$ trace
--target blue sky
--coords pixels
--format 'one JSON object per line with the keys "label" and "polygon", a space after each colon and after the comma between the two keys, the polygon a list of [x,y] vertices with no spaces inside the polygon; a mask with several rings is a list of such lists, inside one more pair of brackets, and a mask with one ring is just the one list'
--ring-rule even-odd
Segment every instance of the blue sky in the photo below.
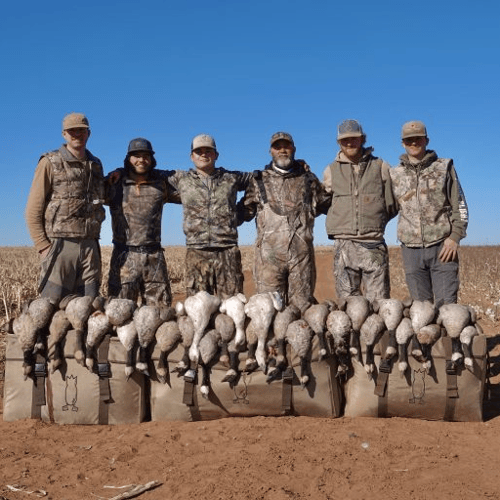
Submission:
{"label": "blue sky", "polygon": [[[0,245],[32,245],[24,221],[24,209],[35,167],[41,154],[61,146],[61,118],[72,110],[86,113],[91,123],[90,150],[102,159],[106,173],[122,164],[129,140],[140,135],[152,141],[160,168],[190,168],[189,150],[191,138],[201,132],[215,136],[220,154],[217,165],[239,170],[262,168],[269,161],[269,137],[277,130],[288,130],[295,138],[297,157],[305,159],[319,178],[338,149],[335,141],[336,125],[347,117],[357,119],[364,125],[368,145],[374,145],[376,154],[395,166],[401,153],[400,130],[403,122],[418,118],[426,123],[432,148],[442,157],[453,157],[470,209],[470,222],[466,244],[500,244],[500,190],[496,148],[499,136],[500,8],[498,2],[432,1],[408,2],[359,0],[355,2],[273,0],[245,2],[223,0],[182,2],[145,0],[141,2],[93,0],[72,4],[47,0],[43,2],[9,2],[3,5],[0,34],[2,70],[0,120],[3,182],[0,199]],[[165,205],[162,244],[184,245],[181,207]],[[252,221],[240,229],[240,244],[253,244],[256,229]],[[316,219],[315,244],[328,244],[323,216]],[[102,244],[111,244],[109,212],[102,233]],[[394,220],[387,229],[387,243],[396,244]]]}

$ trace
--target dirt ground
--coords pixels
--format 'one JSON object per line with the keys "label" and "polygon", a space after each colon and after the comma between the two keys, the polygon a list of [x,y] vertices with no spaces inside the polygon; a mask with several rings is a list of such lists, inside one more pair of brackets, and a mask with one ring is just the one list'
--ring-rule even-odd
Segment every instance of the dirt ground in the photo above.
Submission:
{"label": "dirt ground", "polygon": [[[141,499],[190,499],[195,498],[229,500],[342,499],[423,499],[500,499],[500,485],[497,474],[500,469],[500,396],[498,376],[500,326],[489,320],[480,320],[488,337],[492,366],[492,399],[484,402],[484,423],[448,423],[398,418],[384,419],[360,418],[318,419],[302,417],[276,417],[231,418],[206,422],[148,422],[136,425],[100,426],[59,426],[28,419],[8,424],[0,420],[0,499],[28,499],[37,498],[94,500],[116,498],[131,485],[142,485],[158,480],[159,485],[140,494]],[[331,255],[318,255],[318,283],[316,295],[319,299],[333,296],[331,277]],[[246,293],[251,293],[251,283],[247,283]]]}

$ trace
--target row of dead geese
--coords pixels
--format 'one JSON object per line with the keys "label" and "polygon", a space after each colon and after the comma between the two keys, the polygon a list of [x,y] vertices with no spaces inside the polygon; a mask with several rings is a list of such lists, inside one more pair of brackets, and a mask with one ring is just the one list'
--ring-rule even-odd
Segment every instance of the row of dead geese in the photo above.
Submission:
{"label": "row of dead geese", "polygon": [[[189,380],[194,380],[198,363],[202,369],[201,393],[207,397],[210,385],[210,368],[219,361],[229,368],[223,380],[233,385],[238,381],[240,374],[239,354],[246,349],[245,371],[251,372],[259,368],[266,373],[269,382],[279,378],[288,365],[286,350],[287,343],[300,359],[300,382],[304,387],[310,379],[311,346],[314,335],[318,337],[319,361],[332,352],[337,358],[338,376],[348,373],[352,357],[363,363],[369,378],[375,369],[374,348],[384,333],[388,332],[388,343],[382,358],[389,361],[398,356],[398,366],[402,376],[408,368],[408,352],[428,370],[432,367],[431,347],[443,335],[449,335],[452,343],[452,363],[473,369],[471,345],[473,337],[482,332],[472,307],[456,304],[444,305],[438,310],[429,302],[383,299],[372,302],[361,296],[312,305],[302,313],[293,304],[285,307],[279,293],[260,293],[247,298],[241,294],[222,300],[205,292],[199,292],[173,307],[137,305],[132,300],[116,298],[106,301],[101,297],[66,297],[57,308],[46,298],[39,298],[26,303],[20,315],[5,325],[3,329],[17,334],[24,356],[23,368],[25,377],[32,375],[36,352],[46,350],[52,373],[60,367],[64,357],[62,343],[69,329],[76,332],[75,359],[90,370],[95,370],[96,349],[106,334],[115,332],[128,353],[125,371],[127,378],[136,369],[148,374],[152,345],[156,342],[161,351],[156,372],[160,381],[166,382],[168,373],[168,356],[179,344],[184,347],[184,355],[174,370]],[[362,359],[361,340],[365,345],[365,360]]]}

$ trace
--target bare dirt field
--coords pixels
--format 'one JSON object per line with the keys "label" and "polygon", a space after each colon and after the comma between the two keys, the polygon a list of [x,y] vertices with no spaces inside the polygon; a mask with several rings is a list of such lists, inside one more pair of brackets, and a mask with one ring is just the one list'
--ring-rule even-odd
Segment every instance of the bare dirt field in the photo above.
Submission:
{"label": "bare dirt field", "polygon": [[[344,499],[396,500],[417,499],[500,499],[500,485],[497,474],[500,469],[500,347],[500,247],[462,247],[461,252],[461,289],[459,302],[475,306],[488,339],[492,397],[484,403],[484,423],[451,423],[406,419],[274,417],[230,418],[205,422],[147,422],[135,425],[101,426],[58,426],[27,419],[7,424],[0,419],[0,500],[43,498],[88,500],[116,498],[131,487],[119,489],[115,487],[158,481],[159,485],[140,494],[141,499],[190,499],[195,498],[227,500]],[[0,249],[1,320],[16,313],[20,302],[36,288],[37,262],[30,249]],[[318,248],[317,253],[318,281],[316,299],[335,298],[332,275],[332,254],[329,248]],[[398,248],[391,248],[391,270],[392,296],[399,298],[407,296]],[[167,249],[174,291],[182,299],[182,249]],[[245,293],[251,295],[251,247],[243,250],[246,273]],[[3,384],[4,341],[0,336],[0,395]]]}

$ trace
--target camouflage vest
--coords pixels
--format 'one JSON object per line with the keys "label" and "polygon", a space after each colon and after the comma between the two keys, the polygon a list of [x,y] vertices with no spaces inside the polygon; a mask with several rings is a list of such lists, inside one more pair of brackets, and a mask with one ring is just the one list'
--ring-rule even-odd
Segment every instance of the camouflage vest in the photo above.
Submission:
{"label": "camouflage vest", "polygon": [[159,178],[154,169],[150,174],[150,182],[138,184],[126,176],[110,188],[110,210],[112,218],[113,242],[125,244],[129,246],[156,246],[161,243],[161,226],[163,207],[168,198],[168,189],[166,181]]}
{"label": "camouflage vest", "polygon": [[186,236],[186,245],[197,249],[210,248],[223,248],[238,245],[238,226],[236,204],[238,191],[245,189],[251,174],[243,174],[239,172],[230,172],[219,166],[213,175],[204,180],[195,170],[177,173],[176,187],[180,194],[183,207],[183,229]]}
{"label": "camouflage vest", "polygon": [[452,209],[448,200],[446,189],[447,180],[452,160],[439,158],[425,168],[418,166],[406,166],[400,165],[391,171],[391,175],[393,186],[393,190],[399,206],[399,214],[397,235],[400,242],[409,247],[427,247],[438,243],[450,235],[451,231],[451,225],[450,218]]}
{"label": "camouflage vest", "polygon": [[104,198],[104,185],[102,163],[87,151],[87,161],[77,161],[63,146],[61,149],[47,153],[42,156],[48,158],[52,167],[52,191],[45,210],[45,230],[48,237],[87,239],[98,239],[102,222],[106,216],[102,205]]}
{"label": "camouflage vest", "polygon": [[382,160],[378,158],[370,157],[367,163],[360,165],[359,175],[355,175],[352,165],[348,163],[334,162],[330,165],[333,197],[331,206],[328,212],[326,220],[326,228],[328,236],[343,235],[362,235],[375,232],[383,233],[388,220],[388,216],[385,204],[385,190],[381,172]]}
{"label": "camouflage vest", "polygon": [[309,247],[313,242],[314,216],[312,206],[311,179],[308,172],[298,175],[279,175],[270,168],[266,168],[256,182],[260,195],[261,206],[256,215],[257,235],[256,247],[261,245],[287,248],[296,236]]}

